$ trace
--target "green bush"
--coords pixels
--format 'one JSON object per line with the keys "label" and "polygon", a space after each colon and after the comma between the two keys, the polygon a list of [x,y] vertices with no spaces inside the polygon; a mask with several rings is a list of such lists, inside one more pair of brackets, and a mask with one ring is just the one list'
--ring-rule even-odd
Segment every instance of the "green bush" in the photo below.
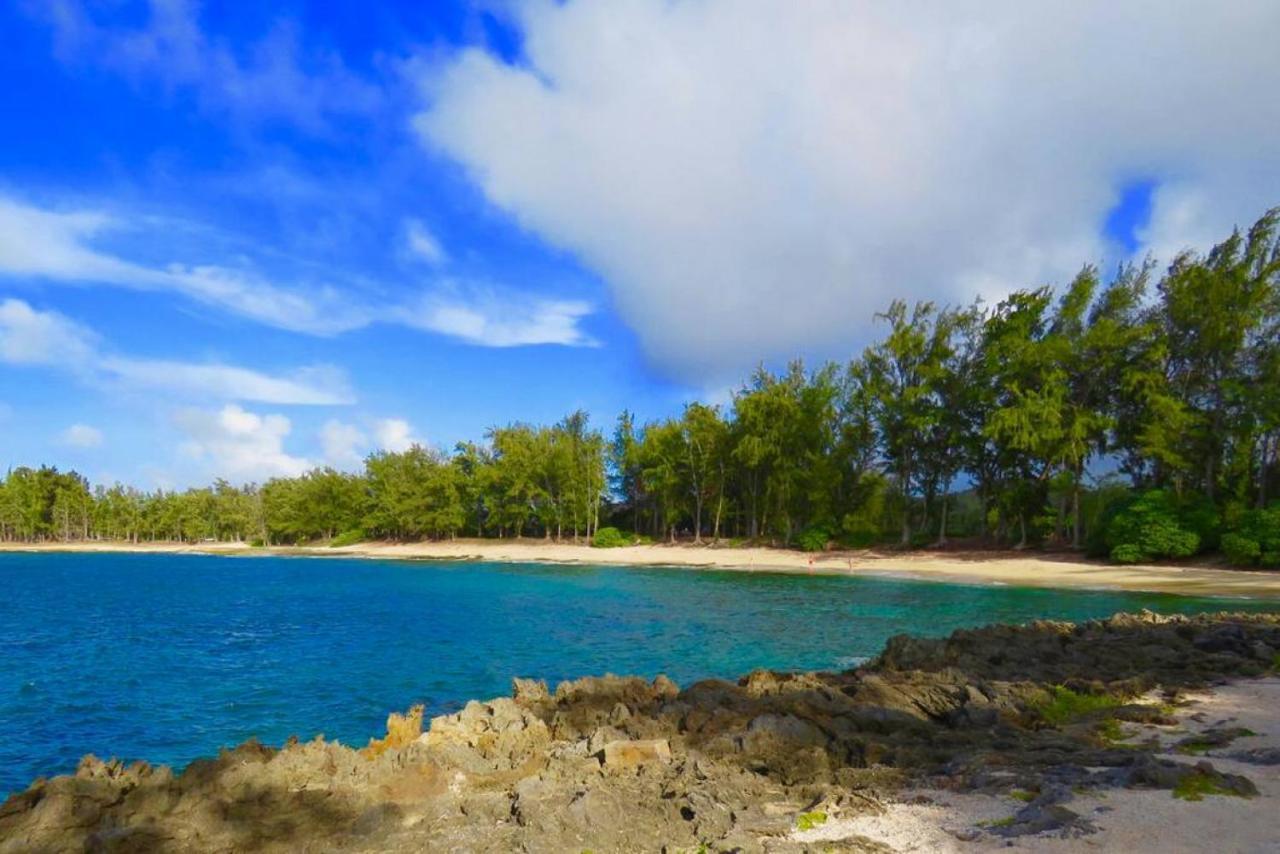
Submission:
{"label": "green bush", "polygon": [[353,529],[341,533],[331,539],[329,546],[334,548],[353,545],[364,541],[368,538],[367,533],[362,529]]}
{"label": "green bush", "polygon": [[255,548],[263,548],[266,544],[262,537],[255,537],[249,541],[249,546]]}
{"label": "green bush", "polygon": [[1231,564],[1239,566],[1253,566],[1260,560],[1262,552],[1260,542],[1236,533],[1224,534],[1221,540],[1221,549],[1224,555]]}
{"label": "green bush", "polygon": [[830,533],[826,528],[819,526],[812,526],[801,532],[796,540],[801,551],[812,552],[824,551],[831,537]]}
{"label": "green bush", "polygon": [[1246,510],[1233,515],[1232,531],[1222,537],[1221,548],[1228,561],[1238,566],[1280,566],[1280,503],[1273,503],[1269,508]]}
{"label": "green bush", "polygon": [[[1105,542],[1112,560],[1124,563],[1134,563],[1153,559],[1187,557],[1197,553],[1201,545],[1201,535],[1185,526],[1177,504],[1171,495],[1163,490],[1152,490],[1122,501],[1106,525]],[[1206,524],[1203,511],[1199,506],[1193,506],[1192,518],[1197,526]]]}
{"label": "green bush", "polygon": [[615,527],[605,527],[597,530],[592,538],[592,546],[598,548],[613,548],[631,545],[632,538],[625,534]]}

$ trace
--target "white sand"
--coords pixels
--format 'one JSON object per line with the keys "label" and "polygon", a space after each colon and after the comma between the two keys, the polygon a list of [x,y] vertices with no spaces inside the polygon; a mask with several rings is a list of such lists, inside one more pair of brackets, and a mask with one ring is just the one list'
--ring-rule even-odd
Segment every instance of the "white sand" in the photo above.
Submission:
{"label": "white sand", "polygon": [[964,583],[989,583],[1019,586],[1128,590],[1212,596],[1280,598],[1280,572],[1250,572],[1204,566],[1174,565],[1119,566],[1084,560],[1071,555],[1004,552],[918,552],[904,553],[865,551],[827,552],[815,555],[784,549],[681,545],[650,545],[608,549],[540,541],[458,540],[454,541],[405,543],[373,542],[340,548],[327,547],[254,549],[235,544],[165,544],[85,543],[33,545],[0,543],[0,551],[45,550],[80,551],[195,552],[243,555],[303,555],[406,559],[437,559],[673,566],[697,568],[878,575]]}
{"label": "white sand", "polygon": [[[1177,799],[1168,791],[1112,789],[1103,796],[1082,795],[1065,805],[1097,825],[1099,832],[1070,840],[1048,835],[1007,840],[984,832],[976,839],[964,842],[951,831],[974,833],[980,823],[1011,817],[1023,804],[1013,798],[930,791],[915,793],[933,801],[927,804],[901,803],[891,805],[884,815],[832,820],[815,829],[792,835],[802,841],[835,840],[858,834],[884,843],[900,852],[1077,852],[1081,851],[1238,854],[1280,851],[1280,766],[1251,764],[1224,758],[1225,753],[1261,747],[1280,747],[1280,677],[1238,682],[1192,698],[1192,703],[1178,709],[1179,728],[1166,728],[1128,725],[1128,731],[1140,740],[1157,731],[1166,745],[1212,726],[1243,727],[1259,735],[1240,738],[1227,747],[1203,754],[1218,771],[1244,775],[1254,782],[1261,795],[1252,799],[1211,795],[1196,803]],[[1202,756],[1185,756],[1169,751],[1167,758],[1194,764]]]}

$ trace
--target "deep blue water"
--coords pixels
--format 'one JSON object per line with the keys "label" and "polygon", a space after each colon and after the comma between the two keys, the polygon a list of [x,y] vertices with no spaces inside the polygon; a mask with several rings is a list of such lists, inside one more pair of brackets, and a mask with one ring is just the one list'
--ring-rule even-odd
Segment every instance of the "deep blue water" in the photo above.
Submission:
{"label": "deep blue water", "polygon": [[174,555],[0,554],[0,795],[23,787],[36,776],[72,771],[83,753],[180,765],[254,736],[269,744],[320,733],[357,745],[382,732],[387,712],[422,702],[432,714],[455,709],[468,699],[506,695],[515,675],[555,680],[602,673],[668,674],[682,685],[707,676],[734,677],[753,668],[840,669],[877,652],[888,637],[901,632],[940,635],[959,627],[1046,617],[1080,619],[1146,607],[1163,612],[1277,607],[1269,604],[1156,595],[956,585],[868,578],[601,567]]}

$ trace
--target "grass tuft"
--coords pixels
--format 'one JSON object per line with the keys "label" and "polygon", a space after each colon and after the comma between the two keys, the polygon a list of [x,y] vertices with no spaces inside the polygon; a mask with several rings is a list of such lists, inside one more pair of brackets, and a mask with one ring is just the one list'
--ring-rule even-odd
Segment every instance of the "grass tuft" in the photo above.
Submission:
{"label": "grass tuft", "polygon": [[800,831],[806,831],[820,826],[826,822],[828,818],[825,812],[817,811],[802,813],[797,817],[797,829]]}
{"label": "grass tuft", "polygon": [[1012,826],[1016,821],[1015,816],[1009,816],[1004,818],[978,822],[977,826],[988,828],[1002,828]]}
{"label": "grass tuft", "polygon": [[1202,801],[1206,795],[1230,796],[1243,797],[1240,794],[1223,787],[1209,775],[1198,772],[1184,776],[1172,790],[1172,797],[1187,801]]}
{"label": "grass tuft", "polygon": [[1042,720],[1054,726],[1059,726],[1121,705],[1121,699],[1105,694],[1085,694],[1074,691],[1064,686],[1059,685],[1049,688],[1049,700],[1037,708]]}

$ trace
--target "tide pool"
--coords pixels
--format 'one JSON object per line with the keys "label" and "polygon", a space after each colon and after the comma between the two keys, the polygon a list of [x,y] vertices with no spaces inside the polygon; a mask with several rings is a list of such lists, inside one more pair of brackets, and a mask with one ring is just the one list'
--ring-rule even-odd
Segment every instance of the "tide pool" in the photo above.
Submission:
{"label": "tide pool", "polygon": [[683,686],[705,676],[735,677],[755,668],[844,669],[873,654],[894,634],[942,635],[961,627],[1045,618],[1078,620],[1145,608],[1167,613],[1212,610],[1276,610],[1276,603],[1146,594],[959,585],[885,579],[672,569],[180,555],[0,553],[0,796],[25,787],[35,776],[71,772],[84,752],[177,765],[255,736],[268,745],[317,734],[358,745],[383,732],[386,713],[424,702],[430,715],[457,709],[468,699],[507,695],[513,675],[555,680],[606,673],[670,676]]}

